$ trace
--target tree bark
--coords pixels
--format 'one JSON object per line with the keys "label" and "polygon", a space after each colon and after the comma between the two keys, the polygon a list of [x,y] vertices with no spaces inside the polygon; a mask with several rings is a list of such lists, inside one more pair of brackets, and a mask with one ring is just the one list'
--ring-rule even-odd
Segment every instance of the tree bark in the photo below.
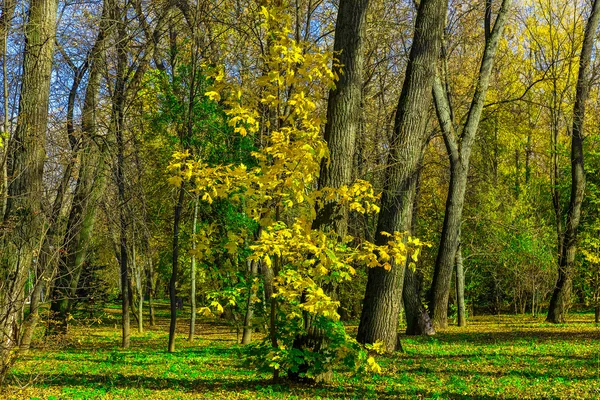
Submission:
{"label": "tree bark", "polygon": [[[19,325],[18,315],[22,313],[24,305],[25,284],[27,276],[33,265],[34,253],[40,251],[46,232],[42,207],[44,162],[46,154],[45,148],[53,54],[56,24],[57,0],[32,0],[29,5],[28,16],[25,26],[25,45],[18,117],[15,134],[9,144],[8,153],[7,175],[8,179],[7,197],[2,224],[2,252],[0,256],[0,325],[0,382],[11,359],[11,349],[18,344]],[[12,17],[13,6],[7,3],[8,8],[3,16],[3,29],[8,29],[8,18]]]}
{"label": "tree bark", "polygon": [[30,347],[33,335],[39,321],[39,310],[43,289],[46,282],[51,280],[55,254],[54,250],[60,213],[72,174],[77,162],[78,154],[81,148],[81,142],[75,134],[74,122],[75,100],[83,76],[87,70],[89,64],[87,59],[81,66],[76,67],[66,54],[64,54],[74,73],[73,81],[69,93],[67,105],[66,130],[72,153],[64,169],[62,178],[57,189],[51,212],[47,220],[47,230],[36,264],[36,279],[30,299],[30,312],[26,320],[20,345],[20,351],[27,351]]}
{"label": "tree bark", "polygon": [[[341,0],[337,17],[335,33],[334,51],[343,67],[335,88],[329,92],[327,112],[327,122],[325,126],[324,138],[328,145],[329,153],[329,159],[322,160],[319,178],[319,188],[327,187],[338,188],[344,185],[350,185],[352,180],[353,158],[355,150],[356,139],[360,126],[360,118],[361,94],[363,82],[364,42],[366,15],[370,0]],[[317,216],[313,224],[313,229],[333,227],[341,240],[346,236],[348,227],[348,208],[335,203],[331,203],[317,211]]]}
{"label": "tree bark", "polygon": [[434,80],[433,91],[438,119],[443,133],[451,167],[451,176],[446,205],[444,222],[434,270],[430,299],[430,308],[435,329],[447,327],[447,311],[451,280],[456,258],[456,251],[460,240],[459,235],[468,177],[469,164],[472,147],[475,141],[499,41],[502,36],[506,21],[509,8],[512,0],[502,0],[501,7],[491,32],[486,38],[484,53],[482,58],[476,87],[461,137],[457,137],[453,123],[449,97],[439,76]]}
{"label": "tree bark", "polygon": [[[426,129],[426,121],[431,100],[431,90],[442,42],[442,38],[448,3],[444,0],[421,0],[418,9],[414,35],[405,78],[395,117],[394,129],[382,198],[382,209],[379,215],[375,241],[378,245],[387,243],[387,239],[381,232],[410,231],[412,210],[416,187],[416,177],[422,152],[428,136]],[[387,271],[381,268],[369,269],[367,284],[357,339],[360,343],[372,343],[382,340],[387,351],[394,351],[397,341],[397,329],[400,304],[401,288],[405,266],[393,263],[391,270]]]}
{"label": "tree bark", "polygon": [[592,63],[591,59],[597,30],[600,22],[600,0],[594,0],[591,12],[586,26],[580,59],[573,119],[571,143],[571,193],[558,272],[558,277],[549,306],[547,321],[553,323],[564,323],[570,303],[572,280],[577,244],[577,234],[581,213],[581,206],[583,201],[586,176],[585,178],[583,147],[586,106],[592,82]]}
{"label": "tree bark", "polygon": [[406,335],[434,335],[435,333],[431,320],[421,300],[421,290],[423,277],[421,273],[417,272],[406,266],[405,269],[402,296],[405,311],[407,328]]}

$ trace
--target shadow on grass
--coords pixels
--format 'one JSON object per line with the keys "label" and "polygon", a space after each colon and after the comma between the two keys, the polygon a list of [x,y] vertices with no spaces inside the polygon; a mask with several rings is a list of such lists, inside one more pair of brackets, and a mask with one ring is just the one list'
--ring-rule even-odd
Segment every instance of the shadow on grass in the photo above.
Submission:
{"label": "shadow on grass", "polygon": [[[469,399],[494,400],[501,399],[513,400],[517,397],[504,396],[500,397],[485,395],[466,395],[450,391],[432,392],[413,389],[399,390],[380,389],[372,390],[362,387],[316,384],[306,385],[292,384],[285,381],[274,383],[270,380],[262,379],[235,380],[224,378],[205,379],[167,378],[117,374],[112,375],[86,374],[76,374],[47,375],[43,381],[34,385],[42,387],[67,387],[74,389],[83,387],[87,389],[105,393],[115,389],[176,390],[199,395],[210,393],[221,395],[225,392],[239,393],[256,398],[281,395],[288,396],[292,394],[303,397],[308,395],[325,396],[329,398],[361,399],[370,398],[388,399],[419,398],[426,398]],[[31,374],[14,374],[22,383],[35,377]]]}
{"label": "shadow on grass", "polygon": [[423,343],[430,342],[437,342],[445,344],[466,344],[485,345],[509,342],[511,343],[529,341],[533,344],[554,342],[559,341],[596,341],[600,339],[600,332],[597,330],[573,331],[558,331],[530,329],[516,329],[514,330],[483,332],[442,332],[430,337],[421,337],[402,335],[401,340],[415,340]]}
{"label": "shadow on grass", "polygon": [[475,377],[488,376],[494,378],[499,378],[512,376],[525,379],[542,380],[562,380],[566,381],[581,380],[586,380],[597,381],[597,372],[591,368],[584,370],[572,371],[571,373],[545,372],[539,372],[532,369],[536,367],[533,365],[527,368],[511,369],[505,369],[501,371],[483,371],[480,369],[466,370],[458,368],[453,368],[447,367],[439,368],[424,366],[409,367],[401,371],[405,373],[424,375],[439,375],[452,376]]}

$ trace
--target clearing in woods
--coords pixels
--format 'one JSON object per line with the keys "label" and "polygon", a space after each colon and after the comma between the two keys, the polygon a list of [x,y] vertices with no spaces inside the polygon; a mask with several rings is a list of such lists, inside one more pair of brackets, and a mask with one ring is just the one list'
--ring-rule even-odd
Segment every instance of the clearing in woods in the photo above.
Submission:
{"label": "clearing in woods", "polygon": [[158,324],[142,333],[133,333],[131,349],[125,351],[119,348],[121,334],[117,310],[108,308],[102,323],[85,326],[75,324],[69,336],[60,347],[38,347],[20,359],[9,379],[9,384],[2,397],[21,399],[103,399],[280,398],[285,399],[312,398],[395,398],[445,399],[600,398],[600,328],[593,323],[593,314],[572,314],[568,325],[550,325],[529,316],[491,316],[470,318],[467,328],[452,327],[432,337],[401,337],[405,352],[388,357],[377,356],[383,370],[380,375],[354,376],[347,371],[336,370],[331,384],[291,385],[285,382],[272,384],[269,374],[259,373],[243,363],[240,354],[245,349],[236,343],[235,328],[204,319],[196,328],[197,338],[192,345],[187,340],[187,309],[178,324],[177,353],[166,353],[168,324],[166,311],[159,310]]}

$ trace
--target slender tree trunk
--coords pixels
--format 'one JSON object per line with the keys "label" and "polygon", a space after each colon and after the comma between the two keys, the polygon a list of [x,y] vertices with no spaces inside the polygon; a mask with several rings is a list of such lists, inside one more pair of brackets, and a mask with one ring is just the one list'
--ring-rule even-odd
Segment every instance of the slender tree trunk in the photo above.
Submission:
{"label": "slender tree trunk", "polygon": [[142,282],[143,271],[143,267],[139,266],[137,262],[136,253],[136,248],[135,243],[132,247],[132,269],[135,273],[136,287],[138,298],[137,316],[138,330],[139,334],[143,332],[143,306],[144,294]]}
{"label": "slender tree trunk", "polygon": [[122,300],[122,348],[128,348],[130,344],[130,304],[128,258],[127,233],[128,223],[127,219],[126,188],[124,172],[125,164],[125,118],[126,74],[128,57],[127,46],[127,35],[125,23],[123,19],[123,12],[116,3],[113,8],[114,16],[113,20],[117,23],[117,37],[116,48],[117,58],[116,77],[113,98],[112,121],[116,139],[117,150],[116,173],[116,181],[118,192],[119,231],[120,255],[119,259],[120,263],[121,294]]}
{"label": "slender tree trunk", "polygon": [[253,328],[252,323],[254,308],[253,303],[253,298],[256,297],[256,293],[253,282],[258,273],[258,261],[249,261],[249,266],[250,284],[248,296],[247,301],[247,307],[245,316],[244,321],[244,325],[242,339],[241,344],[245,345],[251,343],[252,338],[252,334]]}
{"label": "slender tree trunk", "polygon": [[5,215],[7,203],[8,180],[7,161],[8,154],[7,149],[7,144],[10,139],[9,124],[9,88],[8,77],[7,54],[7,42],[10,29],[17,2],[14,0],[5,0],[2,9],[0,17],[0,51],[2,52],[3,74],[3,110],[4,114],[3,118],[2,131],[0,135],[0,141],[4,145],[0,152],[0,156],[2,179],[0,183],[0,193],[1,197],[0,218]]}
{"label": "slender tree trunk", "polygon": [[467,322],[466,321],[465,294],[465,280],[464,269],[461,244],[459,243],[456,254],[456,278],[457,312],[457,322],[459,327],[465,327]]}
{"label": "slender tree trunk", "polygon": [[445,215],[441,238],[435,265],[430,300],[430,307],[435,328],[447,328],[447,311],[451,280],[456,258],[456,252],[460,239],[459,234],[465,197],[471,152],[477,133],[494,61],[500,39],[503,33],[511,0],[502,0],[502,4],[499,12],[490,34],[486,36],[485,48],[481,63],[476,87],[461,137],[457,137],[454,129],[450,99],[438,76],[434,81],[433,90],[438,118],[444,135],[444,139],[451,164],[451,178],[446,205]]}
{"label": "slender tree trunk", "polygon": [[592,63],[591,59],[597,30],[600,20],[600,0],[594,0],[591,13],[586,26],[580,60],[580,66],[577,83],[571,142],[571,190],[569,208],[567,214],[562,252],[560,259],[558,278],[551,299],[547,317],[547,321],[553,323],[564,323],[571,299],[572,277],[577,246],[577,234],[581,213],[581,206],[583,201],[585,185],[585,177],[583,147],[586,106],[592,82]]}
{"label": "slender tree trunk", "polygon": [[196,315],[197,311],[196,306],[196,257],[195,253],[196,247],[196,243],[197,223],[198,215],[199,197],[197,196],[195,200],[194,209],[194,213],[192,231],[192,249],[190,277],[191,283],[190,297],[191,309],[191,313],[189,335],[189,341],[193,341],[195,333]]}
{"label": "slender tree trunk", "polygon": [[150,326],[155,326],[155,315],[154,304],[153,300],[154,300],[155,289],[154,280],[154,273],[153,262],[150,258],[148,265],[147,281],[148,289],[148,298],[149,316],[149,320]]}
{"label": "slender tree trunk", "polygon": [[178,268],[179,248],[179,228],[184,197],[185,192],[183,184],[180,188],[177,202],[174,213],[173,247],[172,271],[169,283],[170,311],[170,319],[169,336],[168,351],[172,353],[175,351],[175,335],[177,319],[177,305],[176,292]]}

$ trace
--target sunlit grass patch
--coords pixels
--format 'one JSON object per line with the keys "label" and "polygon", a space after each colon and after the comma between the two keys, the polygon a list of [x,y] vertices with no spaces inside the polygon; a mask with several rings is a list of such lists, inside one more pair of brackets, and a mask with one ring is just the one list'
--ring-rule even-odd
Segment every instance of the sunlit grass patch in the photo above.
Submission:
{"label": "sunlit grass patch", "polygon": [[198,337],[192,345],[186,339],[186,320],[182,318],[177,343],[177,353],[166,353],[167,336],[166,321],[161,318],[157,327],[140,334],[133,332],[131,349],[120,350],[120,327],[109,324],[75,328],[63,346],[51,346],[30,351],[15,367],[5,396],[9,398],[105,399],[268,398],[427,398],[436,399],[600,398],[600,328],[594,325],[591,315],[576,315],[569,324],[560,326],[549,325],[530,317],[500,316],[474,317],[467,328],[451,327],[433,337],[402,337],[405,352],[378,359],[384,369],[380,375],[354,376],[341,370],[335,371],[332,383],[327,385],[290,385],[286,383],[271,384],[269,375],[257,373],[243,362],[244,348],[236,343],[236,333],[226,324],[204,323],[197,327]]}

